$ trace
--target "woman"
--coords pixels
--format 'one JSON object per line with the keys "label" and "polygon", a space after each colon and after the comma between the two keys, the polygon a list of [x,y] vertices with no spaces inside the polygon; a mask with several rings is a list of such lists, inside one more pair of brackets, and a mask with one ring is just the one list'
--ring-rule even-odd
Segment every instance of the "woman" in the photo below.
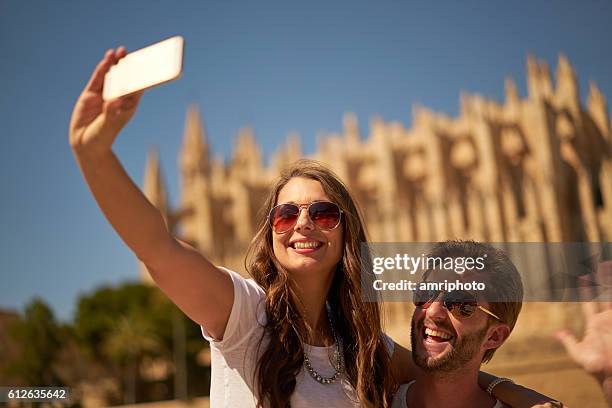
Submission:
{"label": "woman", "polygon": [[[105,103],[101,97],[105,73],[127,53],[124,48],[108,51],[97,67],[75,106],[70,124],[70,143],[83,175],[102,211],[123,240],[147,267],[158,286],[193,320],[201,325],[204,336],[211,341],[212,363],[211,406],[247,407],[251,406],[294,407],[388,407],[397,383],[411,379],[411,355],[382,334],[379,303],[362,301],[360,274],[361,260],[360,243],[366,241],[362,221],[346,188],[328,169],[311,162],[302,162],[280,178],[266,203],[268,218],[264,218],[250,248],[248,269],[255,280],[246,280],[234,272],[213,265],[196,250],[170,234],[161,215],[129,178],[111,149],[113,141],[135,112],[141,93]],[[511,384],[503,383],[495,388],[497,398],[518,406],[530,406],[539,400]]]}

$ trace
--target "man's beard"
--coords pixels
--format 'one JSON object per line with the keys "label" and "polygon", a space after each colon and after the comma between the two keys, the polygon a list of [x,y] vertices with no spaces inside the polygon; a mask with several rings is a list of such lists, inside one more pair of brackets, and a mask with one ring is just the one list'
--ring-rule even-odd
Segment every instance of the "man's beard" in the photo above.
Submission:
{"label": "man's beard", "polygon": [[[480,346],[488,328],[488,324],[482,329],[478,331],[464,336],[460,339],[456,336],[454,345],[449,344],[451,350],[443,355],[438,357],[420,355],[417,350],[417,339],[416,341],[417,330],[422,333],[423,327],[423,323],[417,328],[413,317],[412,322],[411,339],[412,353],[413,360],[417,366],[428,371],[451,372],[460,368],[472,360],[475,355],[479,352]],[[450,333],[454,331],[446,328]],[[418,348],[424,348],[420,344]],[[438,325],[441,329],[445,327]]]}

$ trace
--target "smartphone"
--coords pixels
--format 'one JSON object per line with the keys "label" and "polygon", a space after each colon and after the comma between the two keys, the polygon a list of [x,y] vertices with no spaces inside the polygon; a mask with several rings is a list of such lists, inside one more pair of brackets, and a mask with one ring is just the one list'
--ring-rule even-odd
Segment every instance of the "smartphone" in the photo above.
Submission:
{"label": "smartphone", "polygon": [[165,40],[135,51],[128,54],[123,58],[106,73],[103,91],[103,100],[109,100],[124,96],[162,84],[179,78],[182,73],[184,40],[180,35]]}

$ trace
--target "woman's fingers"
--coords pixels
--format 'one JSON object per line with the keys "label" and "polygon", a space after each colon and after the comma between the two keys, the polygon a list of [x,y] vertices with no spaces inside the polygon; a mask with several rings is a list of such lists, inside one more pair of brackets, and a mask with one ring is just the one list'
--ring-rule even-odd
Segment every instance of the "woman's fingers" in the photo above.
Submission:
{"label": "woman's fingers", "polygon": [[107,102],[105,106],[105,112],[109,115],[113,116],[117,114],[121,109],[122,102],[120,98]]}
{"label": "woman's fingers", "polygon": [[95,69],[88,83],[85,88],[85,91],[89,91],[98,93],[102,92],[104,81],[104,77],[110,68],[112,62],[114,57],[114,50],[108,50],[105,54],[104,58],[101,60]]}
{"label": "woman's fingers", "polygon": [[144,92],[145,91],[140,91],[133,94],[121,98],[122,101],[121,108],[127,110],[132,109],[138,104],[140,99]]}
{"label": "woman's fingers", "polygon": [[98,64],[84,90],[99,93],[101,93],[103,89],[105,75],[110,70],[111,66],[116,64],[127,55],[126,47],[121,46],[116,49],[111,49],[107,50],[103,58]]}
{"label": "woman's fingers", "polygon": [[111,101],[107,103],[106,108],[106,112],[111,115],[117,115],[125,113],[129,113],[135,109],[144,91],[139,91],[139,92],[118,98]]}
{"label": "woman's fingers", "polygon": [[117,48],[116,53],[117,58],[120,59],[126,56],[127,55],[127,51],[125,47],[123,46],[121,46]]}

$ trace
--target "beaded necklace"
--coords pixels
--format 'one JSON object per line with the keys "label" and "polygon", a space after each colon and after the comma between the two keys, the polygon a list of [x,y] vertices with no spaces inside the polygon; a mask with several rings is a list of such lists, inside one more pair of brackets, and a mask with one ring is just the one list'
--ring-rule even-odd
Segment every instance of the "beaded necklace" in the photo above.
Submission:
{"label": "beaded necklace", "polygon": [[328,303],[326,303],[326,312],[335,344],[334,358],[330,358],[330,362],[334,367],[335,373],[330,377],[325,377],[321,375],[313,368],[305,350],[304,351],[304,365],[307,371],[313,379],[321,384],[326,385],[331,384],[339,378],[340,374],[344,371],[343,352],[343,345],[341,340],[336,333],[331,314],[331,309]]}

